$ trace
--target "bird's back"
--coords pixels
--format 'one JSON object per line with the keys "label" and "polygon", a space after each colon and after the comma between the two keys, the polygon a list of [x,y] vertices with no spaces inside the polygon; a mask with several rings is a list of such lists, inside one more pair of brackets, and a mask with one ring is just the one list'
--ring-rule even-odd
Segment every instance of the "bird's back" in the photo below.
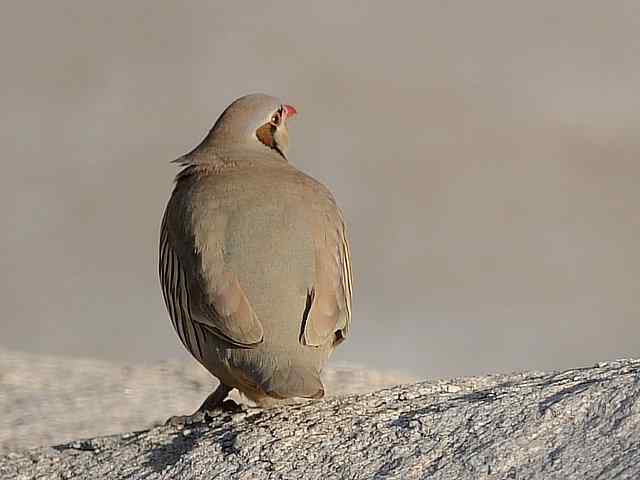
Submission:
{"label": "bird's back", "polygon": [[221,361],[250,375],[271,379],[273,390],[281,389],[281,396],[308,396],[310,390],[321,389],[319,373],[333,346],[333,337],[321,346],[302,345],[302,331],[317,273],[317,242],[341,217],[330,192],[318,182],[286,163],[257,162],[251,165],[229,168],[222,171],[180,176],[166,214],[185,217],[176,223],[184,227],[172,233],[184,238],[175,238],[175,244],[186,246],[178,255],[189,271],[201,272],[192,278],[205,292],[224,271],[233,271],[264,330],[264,338],[260,344],[251,349],[229,349],[217,347],[214,353],[201,360],[216,376],[225,376],[219,370]]}
{"label": "bird's back", "polygon": [[[285,348],[297,342],[308,289],[312,287],[315,267],[312,220],[316,214],[311,210],[324,208],[310,198],[318,195],[310,186],[310,181],[292,167],[272,172],[268,170],[235,171],[202,179],[202,188],[194,192],[194,207],[203,209],[197,216],[199,224],[194,226],[197,242],[204,247],[205,255],[213,253],[221,247],[224,264],[235,273],[265,329],[265,343],[267,347],[278,346]],[[278,338],[268,334],[277,330]],[[223,232],[213,230],[222,227]]]}

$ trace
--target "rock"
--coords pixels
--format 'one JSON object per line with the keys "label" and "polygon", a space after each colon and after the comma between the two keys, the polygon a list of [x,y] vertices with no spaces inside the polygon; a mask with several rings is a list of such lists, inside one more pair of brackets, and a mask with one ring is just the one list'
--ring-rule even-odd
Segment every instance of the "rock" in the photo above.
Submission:
{"label": "rock", "polygon": [[620,360],[591,367],[551,373],[536,372],[423,382],[384,389],[373,393],[354,395],[267,410],[252,409],[239,415],[220,414],[208,425],[196,425],[182,430],[164,426],[127,434],[82,440],[53,447],[10,453],[0,458],[0,478],[94,478],[173,479],[225,478],[238,479],[293,478],[327,479],[338,478],[529,479],[640,478],[640,360]]}
{"label": "rock", "polygon": [[[0,349],[0,452],[68,442],[77,439],[143,429],[163,424],[169,416],[192,413],[215,387],[216,380],[195,361],[174,361],[148,365],[126,366],[93,359],[72,358],[61,356],[49,356],[9,351]],[[324,370],[323,379],[330,396],[369,392],[392,384],[414,382],[414,378],[401,373],[372,371],[352,365],[336,365]],[[234,400],[242,401],[236,393]]]}

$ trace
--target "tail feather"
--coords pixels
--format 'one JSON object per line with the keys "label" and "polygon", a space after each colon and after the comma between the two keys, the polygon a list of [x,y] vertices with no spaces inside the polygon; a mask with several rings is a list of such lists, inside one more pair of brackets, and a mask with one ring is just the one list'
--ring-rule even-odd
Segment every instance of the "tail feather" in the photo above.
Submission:
{"label": "tail feather", "polygon": [[261,389],[268,395],[275,398],[282,399],[294,397],[311,398],[316,399],[323,398],[325,394],[324,386],[320,378],[319,372],[312,368],[298,367],[292,367],[281,369],[275,371],[273,376],[262,382]]}
{"label": "tail feather", "polygon": [[282,355],[271,355],[249,349],[234,349],[232,354],[229,358],[229,365],[239,381],[235,386],[249,397],[265,395],[277,399],[286,399],[295,397],[308,398],[322,398],[326,392],[320,377],[320,367],[313,362],[306,363],[299,358]]}

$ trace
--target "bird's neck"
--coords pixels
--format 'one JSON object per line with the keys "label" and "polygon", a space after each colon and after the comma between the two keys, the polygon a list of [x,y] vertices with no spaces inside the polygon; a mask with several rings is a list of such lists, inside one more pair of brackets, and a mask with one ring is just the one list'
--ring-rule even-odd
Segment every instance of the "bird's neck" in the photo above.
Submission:
{"label": "bird's neck", "polygon": [[221,148],[215,145],[202,145],[176,160],[175,162],[185,167],[176,175],[176,180],[194,176],[216,175],[233,170],[250,169],[272,166],[278,168],[289,164],[287,159],[274,150],[261,146],[257,148],[249,148],[244,146],[240,148]]}

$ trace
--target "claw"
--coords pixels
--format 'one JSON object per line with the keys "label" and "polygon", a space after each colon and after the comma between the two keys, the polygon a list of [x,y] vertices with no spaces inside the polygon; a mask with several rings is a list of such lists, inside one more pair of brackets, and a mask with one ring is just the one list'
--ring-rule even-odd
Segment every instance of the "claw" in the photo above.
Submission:
{"label": "claw", "polygon": [[182,427],[192,425],[198,423],[202,423],[205,419],[205,412],[199,410],[190,415],[173,416],[168,419],[165,423],[166,426]]}
{"label": "claw", "polygon": [[171,416],[164,424],[176,427],[182,427],[193,424],[206,422],[211,420],[217,412],[221,411],[235,412],[242,411],[242,407],[232,400],[224,400],[231,388],[221,383],[216,390],[208,396],[198,410],[191,415],[179,416]]}

